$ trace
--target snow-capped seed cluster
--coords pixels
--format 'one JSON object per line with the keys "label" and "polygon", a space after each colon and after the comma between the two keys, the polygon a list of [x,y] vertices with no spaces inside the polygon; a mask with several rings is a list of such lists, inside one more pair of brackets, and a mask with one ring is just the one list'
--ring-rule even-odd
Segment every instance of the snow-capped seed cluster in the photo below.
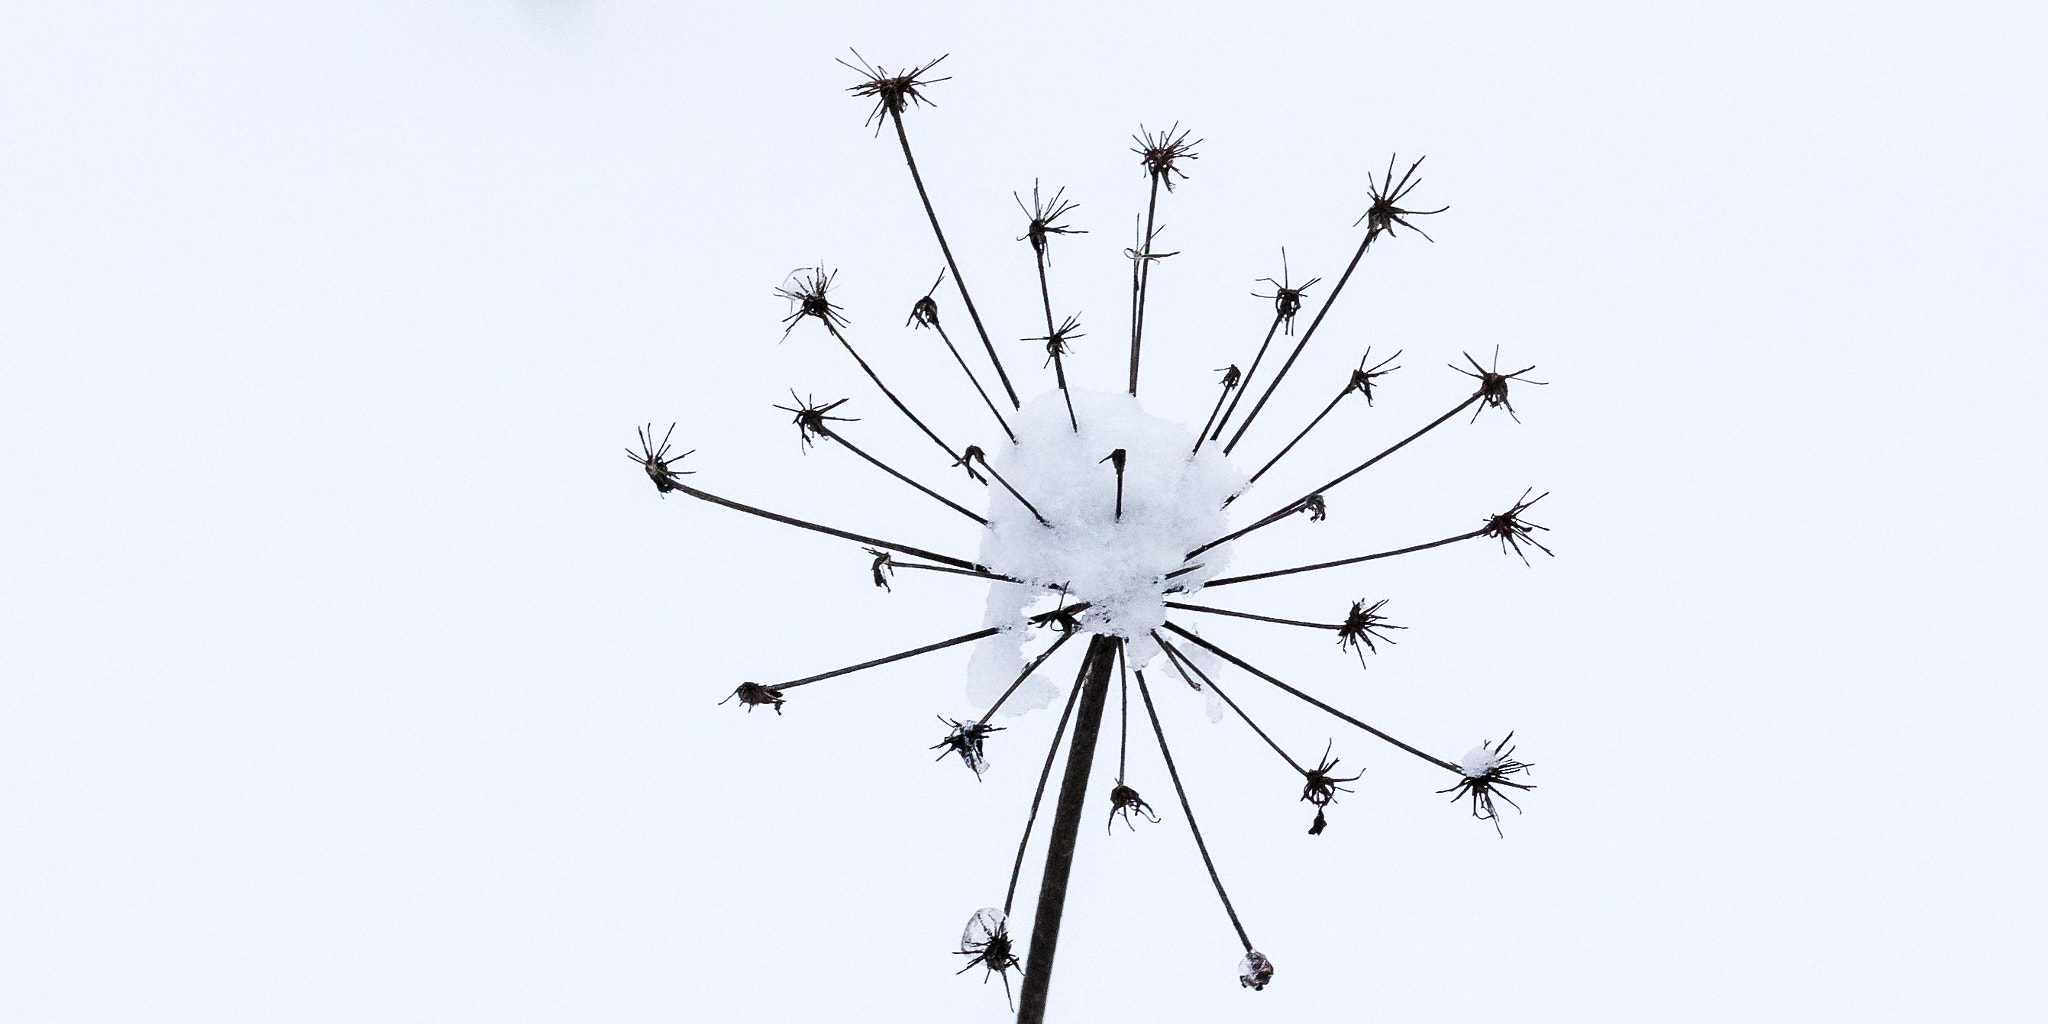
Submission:
{"label": "snow-capped seed cluster", "polygon": [[[970,667],[969,699],[985,705],[1009,687],[1022,667],[1026,612],[1065,594],[1065,603],[1089,605],[1076,616],[1082,631],[1142,641],[1165,622],[1168,594],[1190,594],[1229,565],[1229,545],[1204,550],[1186,573],[1187,553],[1229,531],[1223,504],[1245,485],[1245,477],[1211,446],[1193,454],[1195,437],[1186,427],[1152,416],[1129,394],[1072,391],[1079,428],[1075,431],[1060,393],[1048,393],[1026,403],[1012,419],[1018,442],[997,452],[991,464],[1031,505],[1021,503],[1004,488],[992,487],[980,563],[1026,584],[992,583],[985,622],[1005,631],[980,642]],[[1033,679],[1003,707],[1011,715],[1048,705],[1056,690],[1050,681]]]}

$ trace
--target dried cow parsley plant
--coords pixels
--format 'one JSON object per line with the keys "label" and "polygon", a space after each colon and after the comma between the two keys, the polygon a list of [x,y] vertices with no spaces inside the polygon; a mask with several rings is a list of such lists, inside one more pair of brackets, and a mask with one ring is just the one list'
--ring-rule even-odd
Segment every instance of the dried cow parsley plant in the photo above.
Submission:
{"label": "dried cow parsley plant", "polygon": [[[937,60],[892,74],[857,57],[855,97],[874,100],[868,124],[892,127],[944,264],[930,291],[914,299],[904,331],[933,330],[989,415],[988,421],[935,423],[921,418],[853,345],[832,270],[801,268],[774,293],[788,302],[784,338],[808,320],[839,346],[906,422],[915,455],[895,466],[868,452],[876,422],[840,412],[851,401],[790,397],[802,450],[842,448],[902,486],[974,523],[931,548],[860,533],[742,503],[686,483],[669,433],[642,427],[633,457],[657,488],[850,543],[847,572],[866,570],[873,585],[986,586],[985,615],[978,629],[772,685],[745,681],[722,700],[781,712],[795,690],[940,651],[971,647],[967,687],[974,714],[940,719],[950,731],[930,749],[958,758],[980,779],[1002,741],[992,719],[1061,703],[1017,847],[1003,904],[974,912],[958,951],[1009,987],[1009,971],[1022,967],[1018,1020],[1042,1022],[1065,897],[1105,712],[1115,699],[1118,759],[1106,824],[1161,821],[1127,776],[1132,709],[1141,707],[1177,806],[1243,952],[1238,980],[1255,991],[1272,982],[1274,964],[1253,946],[1197,822],[1146,674],[1161,663],[1222,714],[1225,707],[1300,777],[1300,798],[1317,809],[1310,834],[1324,833],[1327,809],[1364,774],[1339,775],[1331,744],[1310,768],[1218,683],[1225,667],[1301,702],[1456,778],[1448,792],[1499,831],[1496,800],[1530,787],[1507,742],[1483,744],[1457,763],[1428,753],[1265,671],[1179,620],[1181,613],[1332,633],[1360,662],[1390,639],[1384,601],[1355,601],[1341,621],[1319,621],[1217,606],[1204,600],[1215,589],[1346,567],[1489,537],[1527,562],[1525,544],[1549,554],[1526,519],[1531,491],[1473,531],[1364,553],[1230,574],[1233,541],[1275,525],[1330,520],[1333,496],[1344,483],[1474,407],[1513,410],[1507,396],[1534,367],[1504,373],[1467,356],[1476,385],[1446,412],[1315,487],[1268,502],[1255,485],[1352,393],[1371,401],[1394,356],[1372,363],[1370,349],[1323,409],[1249,475],[1232,458],[1265,409],[1291,414],[1306,404],[1297,396],[1271,403],[1376,242],[1443,210],[1408,209],[1421,161],[1365,182],[1369,203],[1358,247],[1276,369],[1265,358],[1282,328],[1291,336],[1318,277],[1294,286],[1286,260],[1270,294],[1272,317],[1244,369],[1223,368],[1219,395],[1166,396],[1202,422],[1199,432],[1153,414],[1138,399],[1149,275],[1170,254],[1155,250],[1159,197],[1184,179],[1198,142],[1177,125],[1163,133],[1139,132],[1135,151],[1149,187],[1132,263],[1128,374],[1123,388],[1104,393],[1073,386],[1069,373],[1080,318],[1052,301],[1049,246],[1081,244],[1064,189],[1018,202],[1037,271],[1039,308],[1007,314],[1044,323],[1044,334],[1011,333],[1043,346],[1049,377],[1029,402],[1020,397],[976,306],[912,153],[904,116],[925,104]],[[1044,860],[1027,957],[1020,960],[1008,927],[1034,833],[1044,837]],[[972,362],[947,334],[939,290],[950,280],[983,351]],[[1062,694],[1039,670],[1081,636],[1075,680]],[[1338,527],[1294,528],[1304,548],[1331,543]],[[1035,829],[1057,765],[1061,778],[1048,830]],[[1240,403],[1256,384],[1261,393],[1240,418]],[[1247,498],[1267,511],[1243,516]]]}

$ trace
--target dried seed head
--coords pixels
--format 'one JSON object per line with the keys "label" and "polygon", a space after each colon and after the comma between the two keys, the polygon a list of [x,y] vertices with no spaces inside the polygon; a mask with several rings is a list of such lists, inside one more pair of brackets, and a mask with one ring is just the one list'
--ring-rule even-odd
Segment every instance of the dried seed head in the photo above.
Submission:
{"label": "dried seed head", "polygon": [[662,495],[679,488],[681,483],[674,478],[679,475],[690,475],[694,472],[675,469],[673,465],[694,452],[693,450],[670,457],[670,441],[676,425],[672,423],[658,445],[652,439],[652,423],[650,423],[638,429],[641,450],[625,449],[629,457],[643,466],[644,470]]}
{"label": "dried seed head", "polygon": [[1006,915],[997,908],[982,908],[973,915],[964,930],[957,954],[973,957],[958,974],[977,966],[985,967],[984,984],[989,975],[1001,975],[1008,994],[1007,971],[1020,967],[1019,958],[1015,956],[1013,942],[1007,931]]}
{"label": "dried seed head", "polygon": [[1362,774],[1346,777],[1336,777],[1334,771],[1339,760],[1329,756],[1330,747],[1326,745],[1326,751],[1316,768],[1304,772],[1304,788],[1300,799],[1317,807],[1317,813],[1309,834],[1321,834],[1327,823],[1322,809],[1334,802],[1337,793],[1353,791],[1338,784],[1357,780]]}
{"label": "dried seed head", "polygon": [[1179,161],[1199,159],[1193,148],[1203,140],[1188,141],[1189,132],[1178,129],[1177,121],[1170,129],[1156,134],[1147,131],[1143,128],[1132,138],[1138,145],[1131,151],[1140,155],[1142,165],[1148,176],[1172,191],[1175,185],[1173,175],[1186,179],[1187,173],[1178,166]]}
{"label": "dried seed head", "polygon": [[1396,183],[1393,176],[1395,157],[1390,157],[1385,181],[1375,181],[1369,173],[1368,186],[1371,203],[1367,212],[1359,220],[1368,224],[1367,246],[1383,232],[1392,237],[1395,224],[1412,229],[1427,240],[1434,241],[1428,235],[1409,221],[1407,217],[1432,215],[1447,211],[1448,206],[1426,211],[1405,209],[1397,205],[1421,183],[1414,175],[1423,159],[1416,160]]}
{"label": "dried seed head", "polygon": [[1234,364],[1220,370],[1223,375],[1221,383],[1225,391],[1233,390],[1241,384],[1242,374],[1238,366]]}
{"label": "dried seed head", "polygon": [[1533,766],[1512,759],[1513,748],[1510,744],[1513,735],[1512,731],[1497,744],[1485,741],[1466,754],[1460,765],[1462,779],[1454,786],[1437,792],[1453,794],[1453,802],[1469,798],[1473,816],[1479,820],[1492,822],[1500,835],[1500,827],[1495,798],[1505,801],[1520,813],[1520,807],[1501,789],[1505,787],[1526,791],[1533,789],[1533,785],[1512,781],[1508,777],[1528,770]]}
{"label": "dried seed head", "polygon": [[1033,337],[1024,339],[1044,342],[1047,354],[1046,365],[1051,365],[1054,360],[1071,352],[1071,339],[1086,337],[1084,333],[1078,331],[1079,321],[1076,315],[1069,316],[1048,336]]}
{"label": "dried seed head", "polygon": [[983,450],[976,446],[970,445],[963,450],[961,456],[953,465],[964,469],[969,477],[976,482],[986,484],[987,480],[973,466],[974,460],[979,460],[986,464],[986,458]]}
{"label": "dried seed head", "polygon": [[793,422],[799,429],[801,447],[807,450],[817,437],[833,435],[827,421],[854,422],[859,419],[827,415],[851,399],[843,399],[824,405],[816,404],[814,396],[808,400],[798,398],[792,389],[793,407],[772,406],[776,409],[794,414]]}
{"label": "dried seed head", "polygon": [[1476,395],[1482,399],[1480,406],[1474,411],[1473,422],[1485,408],[1494,407],[1506,409],[1512,418],[1519,422],[1519,418],[1509,402],[1508,385],[1510,381],[1545,386],[1549,382],[1539,382],[1527,379],[1523,375],[1535,369],[1533,365],[1511,373],[1502,373],[1498,371],[1500,347],[1496,346],[1492,368],[1483,366],[1467,353],[1462,353],[1474,369],[1469,371],[1450,363],[1452,368],[1465,375],[1476,379],[1480,382]]}
{"label": "dried seed head", "polygon": [[895,567],[891,552],[874,548],[864,548],[863,550],[874,558],[871,568],[874,585],[886,591],[892,590],[889,582]]}
{"label": "dried seed head", "polygon": [[1500,540],[1504,554],[1511,549],[1528,565],[1528,560],[1521,544],[1526,543],[1554,557],[1554,553],[1534,538],[1533,531],[1547,531],[1547,527],[1526,522],[1520,517],[1527,509],[1547,496],[1547,492],[1532,499],[1527,496],[1533,488],[1529,488],[1508,511],[1490,517],[1483,531],[1484,535]]}
{"label": "dried seed head", "polygon": [[984,750],[984,742],[989,735],[996,731],[1003,731],[1002,727],[991,726],[980,722],[964,723],[940,716],[938,720],[952,727],[952,731],[937,744],[928,749],[941,750],[938,760],[942,760],[949,754],[957,754],[968,767],[974,771],[978,780],[989,767]]}
{"label": "dried seed head", "polygon": [[1298,502],[1291,512],[1307,511],[1311,522],[1319,522],[1327,519],[1327,506],[1323,495],[1318,493],[1309,496]]}
{"label": "dried seed head", "polygon": [[1391,643],[1395,642],[1381,631],[1389,629],[1405,629],[1406,627],[1391,624],[1378,611],[1388,602],[1383,599],[1368,606],[1363,600],[1354,601],[1344,622],[1338,629],[1339,646],[1352,649],[1357,655],[1363,668],[1366,664],[1364,656],[1365,651],[1370,650],[1376,653],[1375,640]]}
{"label": "dried seed head", "polygon": [[939,284],[943,283],[947,271],[942,269],[932,288],[922,297],[914,303],[911,313],[906,325],[920,328],[929,327],[936,328],[940,326],[938,308],[934,295]]}
{"label": "dried seed head", "polygon": [[1272,980],[1275,970],[1271,962],[1262,954],[1255,950],[1247,952],[1240,962],[1238,969],[1238,975],[1242,986],[1261,991]]}
{"label": "dried seed head", "polygon": [[1372,349],[1368,348],[1357,369],[1353,371],[1348,386],[1348,390],[1362,393],[1370,406],[1373,402],[1373,382],[1377,378],[1398,370],[1400,367],[1388,367],[1388,364],[1401,355],[1400,351],[1368,369],[1367,364]]}
{"label": "dried seed head", "polygon": [[1059,219],[1079,205],[1063,199],[1064,188],[1059,189],[1050,200],[1041,200],[1038,182],[1034,180],[1034,201],[1029,207],[1023,205],[1020,194],[1013,192],[1013,198],[1027,217],[1027,234],[1018,240],[1028,240],[1038,257],[1046,257],[1048,236],[1082,233],[1088,232],[1057,223]]}
{"label": "dried seed head", "polygon": [[1135,831],[1135,825],[1132,819],[1134,814],[1156,824],[1160,820],[1135,789],[1120,783],[1111,790],[1112,808],[1106,828],[1107,832],[1119,815],[1123,815],[1128,827]]}
{"label": "dried seed head", "polygon": [[782,320],[786,324],[785,339],[797,322],[806,317],[815,317],[831,328],[845,326],[849,322],[840,312],[840,307],[829,301],[828,294],[837,272],[828,272],[821,266],[814,268],[799,268],[791,273],[785,284],[777,288],[774,294],[789,301],[791,305],[791,313]]}
{"label": "dried seed head", "polygon": [[924,78],[926,74],[947,56],[943,56],[922,66],[904,69],[892,75],[878,65],[871,65],[857,51],[852,51],[859,64],[850,64],[841,59],[839,63],[864,76],[865,80],[847,90],[858,98],[875,98],[876,104],[865,124],[874,124],[878,133],[884,114],[900,117],[906,107],[920,104],[935,105],[922,94],[921,88],[950,78]]}
{"label": "dried seed head", "polygon": [[1263,278],[1258,280],[1274,285],[1276,292],[1271,295],[1252,293],[1256,297],[1273,299],[1276,315],[1289,335],[1293,335],[1293,322],[1300,309],[1306,291],[1321,280],[1318,276],[1297,287],[1291,285],[1285,251],[1283,247],[1283,277],[1277,281],[1270,278]]}
{"label": "dried seed head", "polygon": [[757,705],[771,705],[779,716],[781,706],[786,702],[778,688],[765,686],[752,682],[745,682],[718,704],[722,705],[736,697],[749,712]]}

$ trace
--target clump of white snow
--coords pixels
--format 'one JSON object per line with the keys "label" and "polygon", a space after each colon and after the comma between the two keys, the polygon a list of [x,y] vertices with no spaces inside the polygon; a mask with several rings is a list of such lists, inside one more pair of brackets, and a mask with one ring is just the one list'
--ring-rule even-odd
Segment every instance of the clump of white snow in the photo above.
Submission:
{"label": "clump of white snow", "polygon": [[[1192,561],[1199,568],[1168,578],[1188,565],[1186,553],[1229,532],[1224,502],[1247,482],[1212,445],[1191,456],[1196,437],[1183,426],[1154,417],[1126,393],[1072,392],[1078,434],[1071,425],[1063,396],[1055,390],[1028,402],[1011,421],[1018,443],[988,452],[992,468],[1032,505],[1028,508],[992,479],[988,520],[979,561],[993,570],[1031,585],[992,583],[984,621],[1005,631],[980,643],[970,662],[969,698],[984,705],[999,696],[1023,668],[1028,615],[1054,607],[1063,586],[1068,604],[1088,603],[1078,617],[1081,630],[1138,641],[1128,654],[1134,666],[1150,660],[1149,632],[1163,624],[1169,592],[1183,599],[1229,565],[1229,545],[1209,549]],[[1058,689],[1053,680],[1033,678],[1003,708],[1013,714],[1048,705]],[[1110,454],[1124,451],[1121,517],[1118,513],[1117,475]]]}
{"label": "clump of white snow", "polygon": [[1466,753],[1460,763],[1461,772],[1468,778],[1481,778],[1499,767],[1505,759],[1505,754],[1483,742]]}

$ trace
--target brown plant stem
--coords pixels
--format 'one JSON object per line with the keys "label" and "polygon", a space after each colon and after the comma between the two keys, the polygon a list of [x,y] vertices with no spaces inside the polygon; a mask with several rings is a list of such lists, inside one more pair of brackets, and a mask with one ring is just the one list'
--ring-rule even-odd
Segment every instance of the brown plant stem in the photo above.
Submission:
{"label": "brown plant stem", "polygon": [[1204,842],[1169,749],[1143,674],[1141,669],[1135,673],[1139,691],[1159,743],[1163,758],[1198,849],[1225,910],[1246,951],[1251,952],[1253,947],[1229,899]]}
{"label": "brown plant stem", "polygon": [[1248,619],[1317,629],[1338,630],[1343,629],[1341,624],[1315,622],[1282,618],[1231,610],[1169,601],[1165,603],[1165,607]]}
{"label": "brown plant stem", "polygon": [[942,324],[935,320],[933,324],[946,346],[1004,432],[1011,442],[1015,443],[1016,437],[997,407],[957,349],[950,340]]}
{"label": "brown plant stem", "polygon": [[1084,657],[1084,663],[1070,694],[1052,740],[1039,778],[1015,859],[1003,908],[1004,918],[1008,918],[1012,910],[1015,894],[1028,844],[1056,756],[1070,719],[1084,687],[1082,683],[1089,666]]}
{"label": "brown plant stem", "polygon": [[1082,694],[1053,824],[1021,991],[1018,1024],[1043,1024],[1062,915],[1108,687],[1116,639],[1103,635],[1094,635],[1083,666],[1083,679],[1076,681]]}
{"label": "brown plant stem", "polygon": [[1189,676],[1190,671],[1212,690],[1270,747],[1296,772],[1305,776],[1308,772],[1281,747],[1208,676],[1184,654],[1160,637],[1156,630],[1151,633],[1181,676],[1192,688],[1197,686],[1194,679]]}
{"label": "brown plant stem", "polygon": [[1487,529],[1482,529],[1434,541],[1398,549],[1315,564],[1212,580],[1204,584],[1204,589],[1225,585],[1342,566],[1416,552],[1484,536]]}
{"label": "brown plant stem", "polygon": [[964,304],[1006,391],[1015,408],[1021,407],[1021,403],[980,319],[966,284],[945,237],[916,164],[906,133],[900,109],[892,105],[888,109],[914,184]]}
{"label": "brown plant stem", "polygon": [[986,519],[889,466],[852,443],[821,422],[814,428],[816,432],[837,442],[856,455],[892,476],[983,526],[987,525]]}
{"label": "brown plant stem", "polygon": [[1337,405],[1353,388],[1347,380],[1346,385],[1317,416],[1312,419],[1294,438],[1248,479],[1246,486],[1252,485],[1312,431]]}
{"label": "brown plant stem", "polygon": [[981,574],[991,573],[988,568],[969,561],[935,553],[924,549],[840,530],[768,511],[724,498],[671,479],[671,487],[696,498],[774,521],[875,547],[895,551]]}
{"label": "brown plant stem", "polygon": [[1074,635],[1074,631],[1063,631],[1053,643],[1024,667],[1018,676],[980,719],[976,725],[985,726],[993,716],[1035,671]]}
{"label": "brown plant stem", "polygon": [[1154,237],[1154,226],[1157,196],[1162,175],[1155,173],[1151,178],[1143,241],[1143,249],[1137,261],[1138,287],[1133,309],[1128,391],[1131,396],[1137,396],[1140,362],[1142,334],[1149,286],[1149,268],[1152,261],[1151,248]]}
{"label": "brown plant stem", "polygon": [[1216,440],[1226,428],[1253,380],[1257,370],[1278,329],[1286,319],[1286,315],[1277,313],[1248,370],[1244,373],[1239,390],[1219,421],[1215,423],[1213,433],[1209,435],[1209,440]]}
{"label": "brown plant stem", "polygon": [[948,455],[956,463],[960,456],[905,405],[883,382],[879,376],[851,345],[835,325],[828,318],[820,318],[835,339],[839,341],[882,392],[905,416]]}
{"label": "brown plant stem", "polygon": [[1212,652],[1251,674],[1299,698],[1324,711],[1426,761],[1458,774],[1464,774],[1460,767],[1410,745],[1277,679],[1213,644],[1171,622],[1166,622],[1165,628]]}

